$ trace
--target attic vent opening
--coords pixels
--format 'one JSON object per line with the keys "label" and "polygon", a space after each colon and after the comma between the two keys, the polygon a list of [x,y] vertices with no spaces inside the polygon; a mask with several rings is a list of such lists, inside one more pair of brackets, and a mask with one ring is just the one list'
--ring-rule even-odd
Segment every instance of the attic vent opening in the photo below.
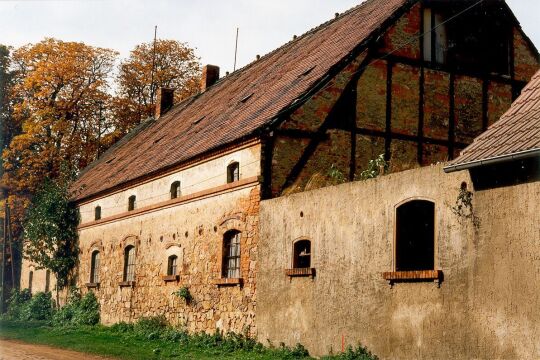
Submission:
{"label": "attic vent opening", "polygon": [[207,116],[205,115],[203,116],[197,120],[193,121],[192,125],[193,123],[193,125],[197,124],[201,121]]}
{"label": "attic vent opening", "polygon": [[311,73],[312,71],[316,66],[316,65],[308,69],[298,76],[299,78],[307,75]]}
{"label": "attic vent opening", "polygon": [[254,94],[255,93],[252,93],[244,97],[240,100],[240,103],[244,103],[248,101]]}

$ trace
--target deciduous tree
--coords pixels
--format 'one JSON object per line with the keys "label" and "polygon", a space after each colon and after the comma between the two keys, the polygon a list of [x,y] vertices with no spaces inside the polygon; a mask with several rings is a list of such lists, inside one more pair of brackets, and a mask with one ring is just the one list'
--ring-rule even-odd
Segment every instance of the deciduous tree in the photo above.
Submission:
{"label": "deciduous tree", "polygon": [[115,107],[117,123],[117,135],[122,135],[147,118],[153,115],[157,91],[161,87],[175,88],[175,100],[178,101],[197,93],[199,85],[200,73],[200,64],[194,50],[184,43],[173,40],[166,40],[158,39],[155,43],[155,49],[153,42],[137,45],[131,52],[129,58],[122,62],[119,69],[118,82],[118,96]]}

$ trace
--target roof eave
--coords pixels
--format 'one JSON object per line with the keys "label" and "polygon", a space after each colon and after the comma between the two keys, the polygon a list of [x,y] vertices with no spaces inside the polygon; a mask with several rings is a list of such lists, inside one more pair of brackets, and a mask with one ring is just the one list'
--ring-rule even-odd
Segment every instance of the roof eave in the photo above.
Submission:
{"label": "roof eave", "polygon": [[540,156],[540,148],[535,148],[515,153],[502,155],[484,159],[458,164],[447,166],[442,169],[447,173],[455,172],[457,171],[468,170],[482,166],[491,165],[514,160],[518,160],[536,156]]}

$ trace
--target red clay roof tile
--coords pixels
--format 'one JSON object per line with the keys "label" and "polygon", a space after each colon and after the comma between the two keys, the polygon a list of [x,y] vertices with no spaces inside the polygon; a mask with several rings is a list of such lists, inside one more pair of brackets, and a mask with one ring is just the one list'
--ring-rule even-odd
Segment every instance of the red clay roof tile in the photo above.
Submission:
{"label": "red clay roof tile", "polygon": [[[71,188],[76,201],[134,182],[140,178],[183,163],[206,153],[250,136],[273,120],[277,115],[310,89],[319,81],[338,63],[369,37],[395,13],[406,4],[415,1],[401,0],[369,0],[338,17],[312,30],[243,68],[227,76],[201,94],[180,103],[156,121],[150,120],[121,141],[85,170]],[[242,101],[251,94],[250,98]]]}

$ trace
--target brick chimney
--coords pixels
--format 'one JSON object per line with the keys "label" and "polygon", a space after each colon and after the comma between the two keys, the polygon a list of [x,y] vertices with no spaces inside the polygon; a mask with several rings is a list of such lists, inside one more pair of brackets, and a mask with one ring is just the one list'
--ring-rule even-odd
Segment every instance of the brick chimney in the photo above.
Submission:
{"label": "brick chimney", "polygon": [[158,90],[155,109],[155,119],[158,119],[168,111],[171,109],[174,103],[174,89],[166,88],[161,88]]}
{"label": "brick chimney", "polygon": [[212,65],[207,65],[203,67],[200,88],[201,92],[203,92],[209,87],[215,84],[219,79],[219,72],[220,70],[218,66]]}

